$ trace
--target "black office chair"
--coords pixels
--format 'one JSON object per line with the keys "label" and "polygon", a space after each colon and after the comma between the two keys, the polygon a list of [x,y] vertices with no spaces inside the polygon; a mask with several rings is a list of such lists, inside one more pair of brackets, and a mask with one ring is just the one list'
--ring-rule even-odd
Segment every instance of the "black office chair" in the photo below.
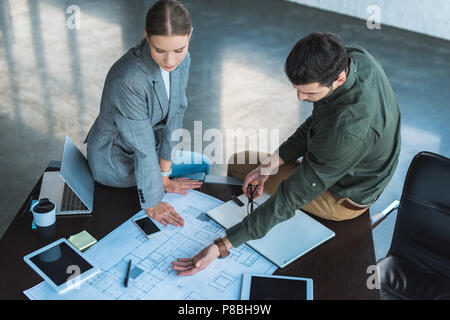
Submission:
{"label": "black office chair", "polygon": [[406,177],[401,198],[391,246],[386,257],[377,262],[379,274],[381,299],[389,300],[410,299],[419,300],[450,299],[450,159],[428,152],[421,152],[415,156],[411,163]]}

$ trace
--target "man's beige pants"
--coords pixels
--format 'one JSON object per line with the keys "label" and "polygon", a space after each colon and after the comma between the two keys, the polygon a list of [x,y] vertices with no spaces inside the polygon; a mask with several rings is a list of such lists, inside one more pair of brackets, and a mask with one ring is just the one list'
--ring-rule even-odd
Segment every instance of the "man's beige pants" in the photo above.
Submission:
{"label": "man's beige pants", "polygon": [[[364,213],[368,208],[364,208],[357,210],[348,209],[340,204],[347,199],[352,205],[360,206],[348,198],[336,200],[328,189],[312,201],[301,208],[302,210],[321,218],[329,220],[340,221],[352,219]],[[227,167],[227,175],[244,180],[246,175],[257,167],[263,159],[270,156],[270,154],[253,151],[245,151],[240,153],[236,153],[231,157]],[[294,163],[287,163],[279,167],[278,173],[270,176],[264,185],[264,191],[272,195],[275,193],[282,181],[288,177],[302,162],[298,161]],[[249,160],[255,161],[257,162],[251,165]],[[238,164],[243,162],[245,155],[245,160],[244,164]]]}

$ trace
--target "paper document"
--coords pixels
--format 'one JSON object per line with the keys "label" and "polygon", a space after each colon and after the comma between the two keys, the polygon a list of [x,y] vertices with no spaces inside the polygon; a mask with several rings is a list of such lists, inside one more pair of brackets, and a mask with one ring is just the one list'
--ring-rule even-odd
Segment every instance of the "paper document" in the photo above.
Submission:
{"label": "paper document", "polygon": [[[230,250],[230,255],[224,259],[217,259],[207,268],[192,276],[177,276],[176,271],[172,269],[172,262],[181,257],[192,257],[218,237],[226,235],[224,229],[206,215],[207,211],[221,205],[222,201],[191,189],[187,195],[173,194],[166,194],[163,200],[169,202],[184,219],[186,224],[182,227],[166,226],[155,222],[163,233],[155,238],[147,239],[130,220],[145,215],[144,210],[138,213],[87,250],[85,254],[95,262],[101,270],[99,274],[83,283],[79,289],[74,289],[64,294],[59,294],[44,282],[23,292],[31,299],[191,299],[222,299],[227,300],[240,298],[241,280],[243,274],[249,272],[271,274],[277,269],[275,265],[246,245]],[[129,259],[132,259],[128,289],[123,284]]]}

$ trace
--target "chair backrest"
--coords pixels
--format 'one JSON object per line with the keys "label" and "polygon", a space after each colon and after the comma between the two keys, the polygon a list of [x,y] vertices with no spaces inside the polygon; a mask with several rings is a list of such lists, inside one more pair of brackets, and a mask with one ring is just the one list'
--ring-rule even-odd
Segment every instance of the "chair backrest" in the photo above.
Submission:
{"label": "chair backrest", "polygon": [[421,152],[415,156],[410,165],[405,181],[399,208],[392,243],[388,253],[403,258],[426,270],[450,277],[450,159],[430,152]]}

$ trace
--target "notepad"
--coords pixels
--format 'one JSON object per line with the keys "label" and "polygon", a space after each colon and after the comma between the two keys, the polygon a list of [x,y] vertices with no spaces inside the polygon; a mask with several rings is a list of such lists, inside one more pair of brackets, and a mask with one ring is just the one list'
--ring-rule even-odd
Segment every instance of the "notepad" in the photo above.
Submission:
{"label": "notepad", "polygon": [[77,234],[71,236],[68,240],[71,243],[82,252],[86,250],[97,242],[97,240],[85,230],[83,230],[83,231]]}

